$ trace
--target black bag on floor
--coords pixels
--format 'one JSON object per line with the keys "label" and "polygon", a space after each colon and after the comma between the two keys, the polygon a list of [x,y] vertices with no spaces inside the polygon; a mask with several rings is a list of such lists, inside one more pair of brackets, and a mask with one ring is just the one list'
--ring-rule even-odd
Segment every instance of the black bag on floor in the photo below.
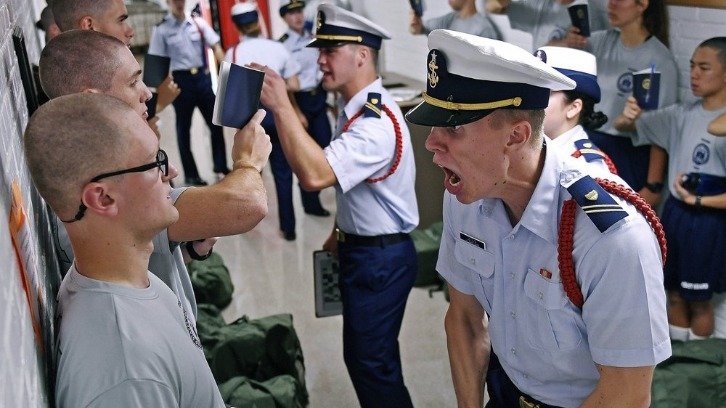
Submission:
{"label": "black bag on floor", "polygon": [[212,253],[208,259],[201,261],[194,260],[187,265],[197,303],[205,303],[212,304],[221,309],[229,305],[231,302],[234,289],[229,272],[224,263],[220,255],[216,253]]}

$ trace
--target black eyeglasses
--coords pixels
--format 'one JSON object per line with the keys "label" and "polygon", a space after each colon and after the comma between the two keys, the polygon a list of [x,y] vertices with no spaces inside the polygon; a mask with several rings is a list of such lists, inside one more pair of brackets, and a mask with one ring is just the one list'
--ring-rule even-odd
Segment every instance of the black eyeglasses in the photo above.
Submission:
{"label": "black eyeglasses", "polygon": [[[168,164],[168,157],[165,151],[161,149],[159,149],[156,156],[156,160],[154,162],[131,168],[102,174],[93,177],[88,183],[96,182],[102,179],[129,173],[144,172],[157,167],[162,172],[165,177],[168,176],[169,167]],[[77,212],[73,219],[69,220],[60,220],[65,223],[71,223],[80,220],[84,215],[87,208],[82,202]]]}

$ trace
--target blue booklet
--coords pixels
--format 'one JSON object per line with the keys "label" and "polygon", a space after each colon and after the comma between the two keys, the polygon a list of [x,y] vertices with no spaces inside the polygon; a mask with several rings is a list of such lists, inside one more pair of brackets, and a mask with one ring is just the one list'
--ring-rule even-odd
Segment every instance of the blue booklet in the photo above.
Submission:
{"label": "blue booklet", "polygon": [[410,5],[416,16],[421,17],[422,17],[423,13],[423,0],[409,0]]}
{"label": "blue booklet", "polygon": [[229,127],[238,129],[244,127],[258,110],[261,91],[265,72],[223,61],[221,66],[212,122],[216,125]]}
{"label": "blue booklet", "polygon": [[146,54],[144,57],[144,64],[142,81],[149,87],[156,88],[166,79],[169,74],[170,63],[170,59],[171,58],[152,54]]}
{"label": "blue booklet", "polygon": [[579,29],[580,35],[587,37],[591,35],[589,21],[588,5],[587,0],[577,0],[568,7],[568,12],[573,26]]}
{"label": "blue booklet", "polygon": [[633,73],[633,95],[637,101],[640,108],[644,110],[650,110],[657,109],[659,105],[659,93],[660,73],[653,68],[649,68],[644,70],[638,71]]}

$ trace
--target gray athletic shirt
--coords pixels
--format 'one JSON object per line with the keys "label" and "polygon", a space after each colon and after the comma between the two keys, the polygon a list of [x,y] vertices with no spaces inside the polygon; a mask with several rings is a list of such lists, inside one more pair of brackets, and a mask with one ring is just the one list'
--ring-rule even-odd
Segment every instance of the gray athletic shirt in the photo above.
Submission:
{"label": "gray athletic shirt", "polygon": [[[512,28],[529,32],[533,38],[533,51],[553,40],[562,39],[571,25],[571,21],[566,6],[560,4],[553,0],[522,0],[518,1],[512,1],[506,10]],[[607,0],[590,0],[588,7],[590,27],[591,32],[599,30],[604,30],[610,27],[607,17]]]}
{"label": "gray athletic shirt", "polygon": [[[153,238],[154,248],[149,261],[149,270],[166,283],[185,305],[185,309],[191,313],[189,317],[196,322],[197,307],[189,274],[186,268],[178,242],[169,241],[167,228]],[[71,266],[74,258],[73,249],[63,223],[54,216],[56,224],[52,227],[56,240],[56,249],[59,254],[59,260],[61,271],[66,272]],[[179,196],[189,187],[172,188],[171,199],[174,204]]]}
{"label": "gray athletic shirt", "polygon": [[91,279],[81,275],[73,265],[63,280],[58,295],[58,332],[57,347],[58,365],[55,400],[58,407],[155,407],[188,407],[192,408],[225,407],[202,350],[193,343],[198,340],[195,330],[184,314],[177,296],[157,277],[149,272],[149,288],[138,289]]}
{"label": "gray athletic shirt", "polygon": [[635,132],[621,132],[612,127],[613,122],[623,111],[627,98],[632,95],[633,84],[632,73],[641,70],[650,68],[652,63],[660,74],[659,107],[669,106],[676,102],[678,87],[678,77],[676,63],[671,53],[666,46],[653,35],[642,44],[633,48],[625,47],[620,40],[620,32],[615,29],[593,32],[588,44],[589,51],[597,57],[598,83],[601,90],[601,102],[595,106],[595,111],[601,111],[607,115],[609,121],[599,130],[612,135],[627,136],[633,136]]}
{"label": "gray athletic shirt", "polygon": [[459,18],[458,13],[453,11],[442,16],[429,19],[424,22],[423,27],[423,33],[427,34],[436,29],[447,29],[493,39],[501,40],[501,35],[497,29],[487,16],[478,12],[474,15],[466,19]]}
{"label": "gray athletic shirt", "polygon": [[655,144],[665,149],[669,153],[668,168],[669,180],[668,184],[672,197],[679,197],[673,186],[678,172],[688,173],[693,172],[705,173],[722,177],[726,177],[726,137],[718,137],[707,133],[708,124],[721,114],[726,113],[726,108],[710,111],[704,109],[701,100],[689,103],[674,105],[657,111],[645,112],[636,122],[637,136],[634,140],[634,144]]}

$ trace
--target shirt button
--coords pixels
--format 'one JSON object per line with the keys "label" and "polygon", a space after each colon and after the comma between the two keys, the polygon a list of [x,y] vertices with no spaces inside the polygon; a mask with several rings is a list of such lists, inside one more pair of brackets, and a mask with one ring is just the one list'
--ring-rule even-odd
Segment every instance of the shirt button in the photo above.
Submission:
{"label": "shirt button", "polygon": [[528,375],[527,374],[523,374],[523,377],[526,379],[528,379]]}
{"label": "shirt button", "polygon": [[473,265],[477,264],[476,263],[476,259],[473,257],[472,256],[469,260],[469,262]]}
{"label": "shirt button", "polygon": [[513,346],[511,349],[511,353],[514,355],[516,355],[516,350]]}
{"label": "shirt button", "polygon": [[510,273],[509,275],[511,279],[514,279],[515,275],[514,273]]}
{"label": "shirt button", "polygon": [[514,238],[514,236],[512,235],[510,235],[506,238],[509,240],[513,240]]}
{"label": "shirt button", "polygon": [[516,314],[515,312],[511,312],[510,314],[513,319],[516,319]]}
{"label": "shirt button", "polygon": [[543,298],[543,294],[542,292],[538,292],[538,297],[541,301]]}

